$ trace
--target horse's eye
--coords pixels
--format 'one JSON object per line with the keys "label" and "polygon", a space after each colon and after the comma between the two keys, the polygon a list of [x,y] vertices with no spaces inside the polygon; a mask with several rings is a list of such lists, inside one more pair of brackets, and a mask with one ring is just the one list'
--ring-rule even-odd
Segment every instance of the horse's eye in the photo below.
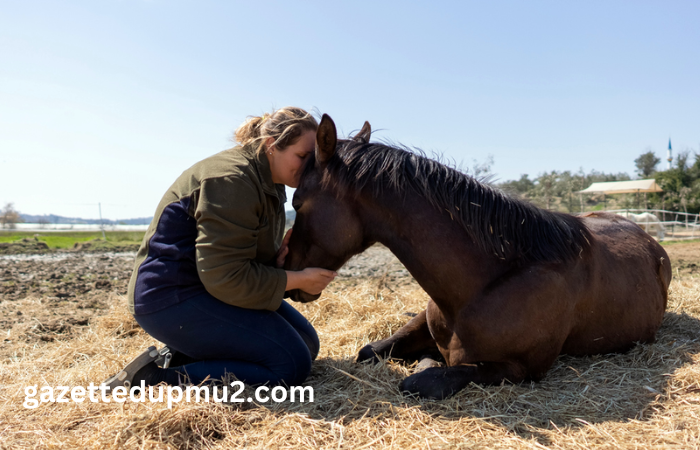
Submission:
{"label": "horse's eye", "polygon": [[292,202],[292,206],[295,211],[298,211],[302,204],[302,202],[293,200]]}

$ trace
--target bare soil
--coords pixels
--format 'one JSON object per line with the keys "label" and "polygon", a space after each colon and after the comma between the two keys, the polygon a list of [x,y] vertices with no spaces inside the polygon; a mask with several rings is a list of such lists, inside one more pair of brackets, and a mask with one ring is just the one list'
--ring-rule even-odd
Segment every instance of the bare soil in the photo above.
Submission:
{"label": "bare soil", "polygon": [[[89,245],[72,251],[50,251],[29,241],[20,245],[4,246],[5,254],[0,255],[0,358],[15,355],[29,344],[34,346],[60,339],[69,338],[82,328],[89,326],[92,319],[106,313],[111,306],[110,295],[125,296],[133,267],[135,251],[97,253],[89,251]],[[401,286],[414,282],[412,277],[399,261],[383,246],[377,245],[350,260],[340,271],[336,283],[346,286],[354,285],[361,279],[376,279],[379,286]]]}
{"label": "bare soil", "polygon": [[13,254],[0,256],[0,329],[4,335],[0,344],[0,357],[10,356],[28,345],[37,345],[60,338],[66,338],[82,327],[89,325],[91,318],[105,313],[110,307],[107,300],[109,293],[125,294],[133,263],[135,253],[44,252],[36,254]]}
{"label": "bare soil", "polygon": [[670,258],[672,264],[674,275],[696,274],[700,273],[700,242],[694,241],[693,242],[683,243],[684,242],[671,243],[664,246]]}

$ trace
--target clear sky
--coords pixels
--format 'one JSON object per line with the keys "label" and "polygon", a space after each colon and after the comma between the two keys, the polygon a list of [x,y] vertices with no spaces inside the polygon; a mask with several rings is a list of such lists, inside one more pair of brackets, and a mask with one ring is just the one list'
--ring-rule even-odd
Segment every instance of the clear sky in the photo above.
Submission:
{"label": "clear sky", "polygon": [[195,162],[230,146],[232,133],[246,117],[290,104],[332,115],[343,136],[359,129],[366,119],[373,125],[375,139],[387,139],[441,154],[466,169],[493,156],[493,172],[499,182],[552,170],[624,172],[634,175],[634,160],[649,147],[665,160],[669,136],[675,149],[700,152],[700,2],[694,1],[405,1],[280,1],[64,0],[60,1],[0,0],[0,207],[10,201],[21,213],[96,218],[100,202],[104,218],[119,219],[151,216],[163,193],[180,173]]}

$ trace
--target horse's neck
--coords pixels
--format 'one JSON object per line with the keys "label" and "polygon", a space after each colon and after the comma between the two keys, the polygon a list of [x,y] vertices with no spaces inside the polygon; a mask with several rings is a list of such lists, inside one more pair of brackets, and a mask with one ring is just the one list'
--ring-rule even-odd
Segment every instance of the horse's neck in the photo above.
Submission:
{"label": "horse's neck", "polygon": [[387,246],[403,264],[421,286],[438,304],[452,301],[455,291],[468,297],[472,292],[476,292],[506,270],[506,264],[493,255],[487,255],[477,247],[462,226],[452,218],[448,212],[442,213],[422,198],[407,193],[406,197],[393,196],[380,197],[364,196],[363,205],[365,227],[372,241],[377,241]]}

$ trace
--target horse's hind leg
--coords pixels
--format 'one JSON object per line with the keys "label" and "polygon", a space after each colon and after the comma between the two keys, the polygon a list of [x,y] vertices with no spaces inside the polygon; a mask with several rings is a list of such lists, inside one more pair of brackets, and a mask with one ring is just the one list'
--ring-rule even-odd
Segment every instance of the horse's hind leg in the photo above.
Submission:
{"label": "horse's hind leg", "polygon": [[416,316],[389,338],[371,343],[362,348],[358,354],[357,362],[368,360],[372,360],[378,363],[379,357],[384,358],[392,357],[400,359],[413,360],[428,355],[434,358],[440,358],[441,356],[437,346],[429,330],[426,318],[426,311],[424,310]]}
{"label": "horse's hind leg", "polygon": [[505,379],[517,383],[525,379],[526,372],[524,367],[515,363],[505,363],[485,362],[472,365],[465,365],[446,367],[429,368],[405,378],[400,385],[400,390],[410,394],[416,394],[421,397],[435,399],[443,399],[452,395],[463,389],[471,382],[479,384],[499,384]]}

